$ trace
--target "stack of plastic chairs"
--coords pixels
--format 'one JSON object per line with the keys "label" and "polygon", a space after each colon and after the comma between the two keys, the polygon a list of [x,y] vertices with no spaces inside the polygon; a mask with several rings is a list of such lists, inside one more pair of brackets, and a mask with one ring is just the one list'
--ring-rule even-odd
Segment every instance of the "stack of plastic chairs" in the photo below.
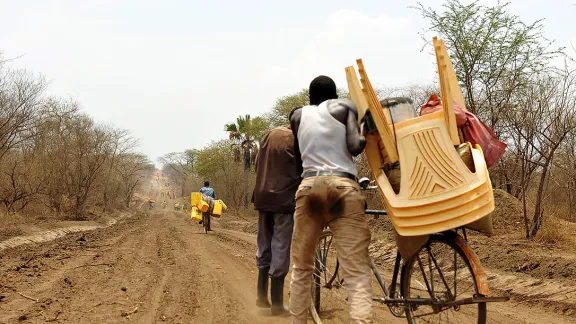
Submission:
{"label": "stack of plastic chairs", "polygon": [[[367,137],[366,153],[369,165],[379,187],[391,220],[398,234],[402,236],[421,236],[465,226],[485,232],[492,232],[491,219],[485,217],[494,210],[494,200],[492,187],[483,154],[479,146],[472,147],[470,143],[466,143],[473,159],[473,168],[469,168],[462,160],[455,148],[461,144],[461,140],[454,115],[454,102],[465,109],[463,97],[446,49],[442,41],[434,38],[434,42],[441,88],[442,111],[392,124],[387,118],[369,80],[361,60],[357,60],[362,87],[353,66],[347,67],[346,72],[350,95],[359,110],[359,122],[369,109],[377,131],[370,133]],[[384,170],[399,164],[400,170],[400,188],[398,194],[394,191]]]}

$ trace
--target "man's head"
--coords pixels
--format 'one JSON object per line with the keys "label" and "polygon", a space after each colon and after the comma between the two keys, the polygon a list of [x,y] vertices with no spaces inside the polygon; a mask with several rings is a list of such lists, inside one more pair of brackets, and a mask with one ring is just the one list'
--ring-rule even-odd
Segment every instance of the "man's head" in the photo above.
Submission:
{"label": "man's head", "polygon": [[336,90],[336,86],[333,80],[329,77],[321,75],[317,77],[310,83],[309,89],[310,105],[318,105],[327,100],[332,99],[337,99],[338,97]]}
{"label": "man's head", "polygon": [[205,181],[204,184],[205,187],[209,187],[210,185],[209,186],[209,181]]}

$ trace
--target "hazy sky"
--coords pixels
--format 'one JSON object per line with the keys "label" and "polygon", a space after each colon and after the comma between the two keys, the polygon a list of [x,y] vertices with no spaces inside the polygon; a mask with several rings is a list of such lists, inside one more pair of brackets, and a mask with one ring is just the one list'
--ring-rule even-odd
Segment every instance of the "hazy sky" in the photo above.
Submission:
{"label": "hazy sky", "polygon": [[[344,68],[355,63],[355,58],[363,58],[373,84],[398,86],[410,83],[424,83],[433,81],[435,76],[434,58],[421,51],[423,41],[417,33],[427,26],[416,11],[407,7],[417,1],[358,0],[304,1],[206,1],[84,0],[54,1],[0,0],[0,50],[5,58],[22,57],[12,63],[12,67],[23,67],[46,76],[51,81],[49,92],[54,95],[77,98],[83,110],[99,121],[130,130],[141,142],[141,151],[154,160],[165,153],[192,148],[200,148],[211,141],[227,137],[222,126],[242,114],[257,115],[267,111],[278,97],[296,92],[308,85],[311,79],[320,74],[332,76],[340,87],[346,87]],[[527,22],[545,17],[545,35],[564,47],[576,42],[576,0],[558,0],[538,1],[514,0],[509,10]],[[438,7],[443,1],[423,0],[423,4]]]}

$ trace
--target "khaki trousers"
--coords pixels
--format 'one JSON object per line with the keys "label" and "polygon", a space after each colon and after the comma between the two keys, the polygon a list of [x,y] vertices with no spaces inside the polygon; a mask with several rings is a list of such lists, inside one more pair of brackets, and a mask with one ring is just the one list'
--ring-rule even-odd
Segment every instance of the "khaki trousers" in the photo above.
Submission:
{"label": "khaki trousers", "polygon": [[329,176],[304,178],[296,194],[296,208],[294,218],[294,230],[292,240],[293,269],[290,290],[290,308],[293,324],[307,323],[308,311],[310,303],[311,278],[313,273],[315,248],[321,233],[326,225],[330,227],[334,236],[334,242],[343,274],[348,296],[350,323],[372,323],[372,298],[371,275],[368,248],[370,240],[370,233],[364,213],[365,207],[365,200],[360,193],[359,185],[354,181],[343,177]]}

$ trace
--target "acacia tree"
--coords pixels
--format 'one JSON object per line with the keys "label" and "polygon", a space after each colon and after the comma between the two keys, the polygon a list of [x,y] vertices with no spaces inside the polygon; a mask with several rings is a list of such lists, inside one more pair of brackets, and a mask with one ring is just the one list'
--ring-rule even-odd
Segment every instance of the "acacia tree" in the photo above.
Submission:
{"label": "acacia tree", "polygon": [[560,54],[562,49],[550,49],[552,42],[546,39],[542,33],[543,26],[542,19],[527,25],[520,18],[507,12],[508,3],[484,6],[475,2],[465,5],[456,0],[446,0],[441,11],[419,4],[415,7],[430,24],[429,28],[422,33],[425,42],[430,45],[429,32],[433,32],[445,42],[463,92],[468,110],[477,115],[489,126],[498,133],[506,123],[502,118],[505,111],[512,103],[513,98],[527,86],[533,76],[550,70],[549,60]]}
{"label": "acacia tree", "polygon": [[[300,91],[277,99],[275,103],[272,107],[270,112],[264,115],[264,117],[269,123],[271,127],[283,126],[289,124],[288,118],[290,113],[294,108],[309,105],[309,89],[302,89]],[[347,98],[348,94],[347,90],[338,88],[337,93],[339,98]]]}
{"label": "acacia tree", "polygon": [[[502,184],[505,189],[523,202],[525,237],[530,238],[537,234],[544,216],[544,204],[551,170],[555,163],[556,154],[570,134],[574,131],[573,113],[574,105],[571,101],[574,95],[573,74],[568,68],[561,72],[551,65],[551,59],[563,55],[563,48],[555,48],[552,42],[544,37],[542,19],[531,23],[525,23],[518,17],[507,12],[508,3],[485,6],[478,3],[464,4],[457,0],[445,0],[442,10],[423,6],[420,2],[416,8],[431,25],[421,34],[430,38],[432,32],[444,41],[452,61],[469,110],[477,115],[508,144],[508,152],[491,173],[492,177],[499,176],[493,183]],[[431,40],[425,39],[429,45]]]}
{"label": "acacia tree", "polygon": [[198,152],[198,150],[193,149],[189,149],[182,152],[175,152],[169,153],[158,159],[158,162],[164,165],[163,172],[168,175],[172,182],[177,183],[181,189],[180,195],[184,197],[185,191],[185,184],[195,177],[194,167]]}
{"label": "acacia tree", "polygon": [[244,207],[248,208],[249,202],[248,195],[249,178],[251,166],[254,162],[258,149],[258,142],[268,128],[268,125],[263,117],[259,117],[253,118],[248,114],[244,116],[238,116],[235,123],[230,123],[225,125],[225,129],[228,133],[234,149],[234,154],[236,162],[240,162],[240,157],[241,155],[244,168],[244,186],[243,195]]}
{"label": "acacia tree", "polygon": [[217,193],[218,197],[224,200],[230,208],[236,212],[244,205],[244,195],[242,174],[244,169],[242,165],[234,161],[234,149],[230,140],[226,139],[211,143],[207,146],[198,152],[197,159],[195,166],[195,173],[200,177],[207,179],[217,188]]}

